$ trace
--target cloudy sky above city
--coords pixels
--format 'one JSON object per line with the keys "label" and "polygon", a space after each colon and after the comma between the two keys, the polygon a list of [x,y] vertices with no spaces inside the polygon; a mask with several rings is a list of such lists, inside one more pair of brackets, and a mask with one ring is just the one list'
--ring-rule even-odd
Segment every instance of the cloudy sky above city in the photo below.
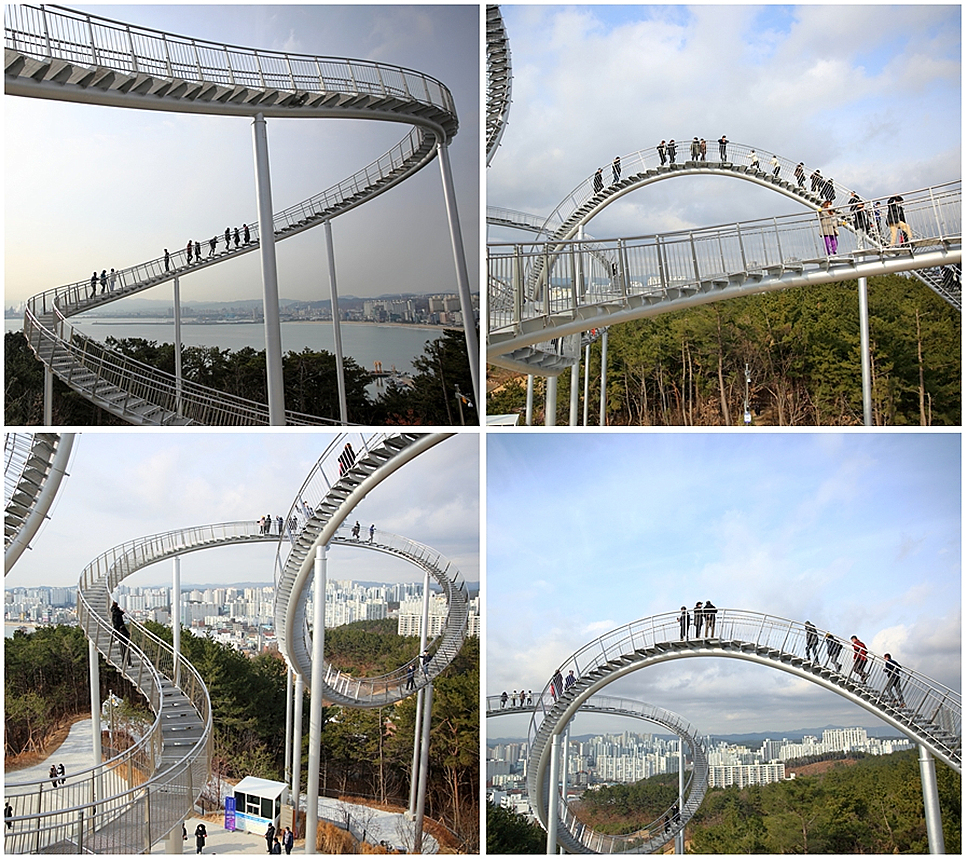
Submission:
{"label": "cloudy sky above city", "polygon": [[[857,634],[874,653],[890,652],[900,663],[959,690],[961,657],[961,459],[959,434],[573,434],[489,436],[487,454],[487,695],[524,688],[540,691],[559,664],[604,633],[639,619],[710,599],[720,609],[741,609],[814,624],[844,638]],[[625,695],[675,711],[703,731],[725,734],[856,724],[874,726],[876,718],[834,694],[782,672],[730,659],[688,659],[641,670],[608,686],[604,694]],[[501,718],[488,730],[491,736],[525,736],[526,720]],[[585,717],[576,731],[610,730],[615,721]]]}
{"label": "cloudy sky above city", "polygon": [[[200,242],[257,216],[250,119],[122,109],[10,96],[5,98],[5,302],[7,307],[45,289],[90,278],[91,271],[132,266],[184,247],[189,238]],[[378,61],[410,68],[441,80],[453,93],[461,126],[449,150],[472,290],[478,289],[480,184],[479,11],[477,6],[85,5],[70,8],[184,36],[259,49]],[[396,292],[456,292],[456,278],[438,162],[434,162],[399,186],[332,222],[339,294],[367,297]],[[381,156],[403,138],[409,127],[395,122],[269,119],[268,130],[274,208],[276,212],[331,187]],[[282,242],[277,249],[281,299],[328,299],[328,272],[323,231],[317,228]],[[181,280],[183,302],[259,298],[262,292],[259,256],[248,255]],[[170,286],[140,296],[171,299]]]}
{"label": "cloudy sky above city", "polygon": [[[487,204],[545,215],[600,166],[607,167],[614,158],[656,146],[663,139],[714,141],[721,137],[809,165],[869,198],[960,179],[961,173],[961,7],[957,5],[862,5],[742,6],[711,4],[690,6],[500,6],[511,45],[513,100],[502,144],[487,170]],[[801,212],[797,203],[751,183],[713,177],[690,177],[659,183],[615,201],[591,222],[587,232],[596,237],[634,236]],[[490,241],[513,241],[521,234],[491,226]]]}
{"label": "cloudy sky above city", "polygon": [[[5,580],[5,587],[46,585],[76,586],[83,568],[103,552],[126,541],[182,527],[257,519],[266,514],[285,516],[303,482],[333,436],[329,433],[280,433],[85,433],[77,435],[67,481],[63,484],[48,521]],[[356,518],[387,532],[401,534],[438,550],[456,565],[468,583],[479,583],[479,437],[474,434],[460,434],[441,442],[389,477],[358,506]],[[276,547],[275,543],[204,550],[183,556],[181,564],[181,584],[272,583]],[[383,554],[332,547],[328,561],[328,578],[383,582],[422,581],[422,571]],[[132,576],[125,584],[171,586],[172,564],[165,561]]]}

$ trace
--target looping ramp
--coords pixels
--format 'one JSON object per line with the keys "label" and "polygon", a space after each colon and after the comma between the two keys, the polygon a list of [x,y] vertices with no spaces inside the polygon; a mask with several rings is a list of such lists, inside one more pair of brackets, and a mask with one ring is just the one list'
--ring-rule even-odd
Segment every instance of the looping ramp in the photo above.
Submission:
{"label": "looping ramp", "polygon": [[[883,657],[868,651],[861,673],[854,664],[852,642],[817,629],[813,638],[804,624],[765,614],[732,609],[718,609],[709,637],[681,638],[677,612],[647,617],[617,629],[584,646],[557,669],[564,675],[573,669],[578,681],[557,697],[549,684],[536,699],[528,735],[528,790],[531,804],[546,825],[551,744],[586,701],[612,682],[642,668],[675,659],[709,657],[741,659],[785,671],[835,693],[875,715],[961,774],[961,694],[904,665],[901,670],[898,690],[891,686]],[[827,640],[842,648],[837,654],[828,650]]]}
{"label": "looping ramp", "polygon": [[498,147],[506,126],[511,102],[512,72],[509,44],[503,20],[498,5],[486,5],[486,51],[487,67],[486,128],[486,163],[489,164]]}
{"label": "looping ramp", "polygon": [[128,644],[119,637],[111,622],[111,594],[121,581],[145,567],[165,559],[213,547],[278,540],[262,534],[257,522],[234,522],[172,531],[127,542],[103,553],[85,568],[78,585],[78,622],[95,648],[143,694],[156,718],[136,745],[110,760],[82,772],[69,773],[66,784],[44,794],[45,783],[20,784],[5,781],[5,794],[14,806],[15,827],[5,840],[5,852],[86,852],[129,853],[146,852],[190,814],[210,775],[212,750],[210,697],[198,672],[182,657],[176,666],[172,647],[133,621],[129,623],[131,638]]}
{"label": "looping ramp", "polygon": [[[213,43],[137,27],[57,7],[5,6],[5,90],[7,94],[130,108],[216,115],[376,120],[408,124],[413,128],[387,153],[334,186],[274,215],[273,234],[277,242],[326,222],[380,195],[428,165],[459,130],[452,93],[438,80],[410,69],[367,61],[280,53]],[[28,300],[23,329],[32,350],[62,381],[94,404],[134,425],[268,425],[268,406],[187,382],[178,385],[175,377],[122,356],[74,329],[67,320],[72,316],[260,248],[258,226],[249,220],[248,235],[233,234],[210,247],[206,238],[200,260],[182,247],[167,256],[118,271],[109,285],[84,281],[48,290]],[[292,426],[338,423],[327,419],[288,411],[285,421]]]}
{"label": "looping ramp", "polygon": [[366,536],[358,539],[336,533],[369,491],[415,457],[447,438],[452,434],[347,434],[337,436],[314,466],[290,508],[287,521],[296,521],[298,534],[294,541],[280,540],[276,585],[275,626],[278,643],[290,666],[307,681],[312,675],[312,639],[305,610],[312,581],[315,548],[332,542],[360,546],[398,556],[430,574],[443,591],[448,609],[442,634],[428,648],[432,658],[409,678],[406,666],[380,677],[360,678],[341,672],[328,663],[323,668],[322,698],[331,704],[368,708],[384,706],[401,700],[428,683],[446,668],[459,651],[466,634],[469,598],[459,571],[439,553],[410,539],[377,532],[371,545]]}
{"label": "looping ramp", "polygon": [[[656,853],[685,827],[697,811],[707,791],[709,768],[706,749],[695,728],[677,714],[643,702],[617,697],[595,695],[583,701],[579,713],[600,713],[640,719],[666,728],[679,737],[690,749],[693,765],[685,786],[685,802],[675,815],[673,807],[667,808],[650,824],[640,831],[626,835],[614,836],[598,832],[580,822],[561,796],[559,806],[558,844],[568,853]],[[540,703],[515,707],[505,706],[499,696],[488,696],[487,701],[487,718],[532,711],[540,707]],[[549,771],[542,784],[542,795],[536,803],[531,799],[531,808],[535,809],[542,826],[547,827],[546,811],[549,798]]]}
{"label": "looping ramp", "polygon": [[45,518],[65,476],[74,438],[73,434],[35,433],[6,433],[4,442],[5,454],[5,528],[4,537],[5,559],[5,575],[10,571],[39,529]]}

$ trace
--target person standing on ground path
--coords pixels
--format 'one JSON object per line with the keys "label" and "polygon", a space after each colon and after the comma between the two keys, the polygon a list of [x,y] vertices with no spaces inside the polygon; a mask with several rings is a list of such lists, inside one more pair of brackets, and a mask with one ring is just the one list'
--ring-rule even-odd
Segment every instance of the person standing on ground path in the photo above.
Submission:
{"label": "person standing on ground path", "polygon": [[294,832],[286,825],[283,836],[283,844],[286,854],[290,854],[294,844]]}
{"label": "person standing on ground path", "polygon": [[806,659],[810,658],[809,654],[811,653],[814,660],[818,661],[818,635],[817,630],[813,624],[807,620],[804,625],[806,636],[806,646],[805,653]]}
{"label": "person standing on ground path", "polygon": [[5,804],[4,815],[5,819],[6,829],[11,830],[13,827],[12,816],[13,818],[13,809],[8,800]]}
{"label": "person standing on ground path", "polygon": [[680,634],[680,640],[687,640],[690,627],[690,616],[687,610],[686,606],[681,606],[681,615],[679,616]]}
{"label": "person standing on ground path", "polygon": [[619,156],[616,156],[612,164],[613,182],[615,184],[619,181],[621,174],[621,161]]}
{"label": "person standing on ground path", "polygon": [[51,778],[52,786],[56,788],[58,784],[58,775],[56,765],[52,764],[49,771],[49,777]]}
{"label": "person standing on ground path", "polygon": [[893,659],[889,653],[884,654],[885,666],[885,671],[888,681],[883,692],[883,696],[888,696],[897,702],[899,707],[905,707],[903,696],[900,684],[900,672],[901,666]]}
{"label": "person standing on ground path", "polygon": [[197,855],[202,853],[205,845],[205,841],[207,837],[207,832],[204,823],[199,823],[195,830],[196,850]]}
{"label": "person standing on ground path", "polygon": [[702,606],[702,602],[698,601],[693,610],[693,617],[695,633],[695,638],[700,638],[704,618]]}
{"label": "person standing on ground path", "polygon": [[665,166],[666,162],[666,145],[664,139],[657,145],[657,151],[660,161],[660,166]]}
{"label": "person standing on ground path", "polygon": [[727,162],[727,147],[728,141],[726,135],[722,135],[722,137],[718,140],[720,161],[723,162]]}
{"label": "person standing on ground path", "polygon": [[66,784],[65,771],[65,767],[63,763],[62,763],[57,766],[57,771],[60,778],[59,784],[62,785]]}
{"label": "person standing on ground path", "polygon": [[265,837],[268,853],[273,853],[273,842],[275,838],[276,831],[273,823],[269,822],[264,838]]}
{"label": "person standing on ground path", "polygon": [[705,628],[705,637],[710,638],[714,636],[715,629],[717,608],[709,600],[705,602],[704,608]]}

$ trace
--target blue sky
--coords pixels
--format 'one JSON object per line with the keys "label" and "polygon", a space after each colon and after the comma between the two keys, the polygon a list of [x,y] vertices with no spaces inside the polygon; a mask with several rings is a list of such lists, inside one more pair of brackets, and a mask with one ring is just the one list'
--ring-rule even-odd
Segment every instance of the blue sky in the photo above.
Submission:
{"label": "blue sky", "polygon": [[[961,7],[957,5],[854,5],[744,6],[711,4],[686,6],[501,5],[510,45],[513,71],[513,101],[502,143],[487,170],[487,204],[546,215],[597,167],[670,138],[686,141],[697,135],[713,142],[725,133],[730,140],[806,163],[869,198],[951,181],[961,177]],[[750,183],[714,177],[693,177],[659,184],[621,198],[598,215],[587,229],[595,237],[633,236],[800,212],[799,204]],[[490,241],[516,240],[519,232],[490,227]]]}
{"label": "blue sky", "polygon": [[[177,528],[259,518],[268,513],[285,516],[303,482],[333,436],[318,432],[240,433],[112,433],[92,431],[77,436],[70,468],[48,521],[5,580],[5,587],[45,585],[75,586],[84,567],[99,554],[126,541]],[[388,478],[358,506],[358,519],[423,543],[444,554],[459,568],[467,582],[479,582],[479,436],[461,433],[436,445]],[[181,565],[181,583],[272,582],[276,546],[267,544],[201,551],[184,556]],[[422,572],[389,556],[334,548],[329,557],[329,578],[383,581],[414,581],[422,579]],[[162,563],[132,576],[129,585],[171,584],[171,563]]]}
{"label": "blue sky", "polygon": [[[490,434],[487,447],[487,695],[523,687],[541,689],[555,667],[597,636],[634,620],[710,599],[719,607],[767,613],[828,629],[845,638],[855,633],[876,653],[891,652],[899,662],[960,689],[961,609],[961,459],[959,434],[719,433],[556,433],[534,436]],[[874,718],[832,694],[778,672],[730,660],[707,659],[656,666],[613,684],[606,693],[635,696],[683,715],[701,730],[729,733],[842,724],[875,724]],[[508,736],[506,722],[493,727],[499,736]]]}
{"label": "blue sky", "polygon": [[[123,109],[5,96],[5,301],[7,306],[48,288],[89,278],[92,270],[122,268],[162,256],[163,248],[182,249],[190,237],[200,242],[256,216],[251,123],[247,118],[217,117]],[[260,49],[374,60],[410,68],[441,80],[453,93],[461,125],[449,151],[472,289],[478,288],[480,180],[479,173],[479,11],[477,6],[83,5],[71,8],[180,35]],[[456,291],[456,278],[438,163],[434,162],[398,187],[332,222],[340,294],[371,296],[392,292]],[[313,119],[268,121],[274,211],[291,206],[338,183],[376,159],[401,140],[409,127],[400,123]],[[281,298],[308,300],[329,298],[324,236],[320,228],[282,242],[277,248]],[[253,253],[181,281],[183,301],[261,298],[260,262]],[[143,297],[171,299],[171,287],[164,287]]]}

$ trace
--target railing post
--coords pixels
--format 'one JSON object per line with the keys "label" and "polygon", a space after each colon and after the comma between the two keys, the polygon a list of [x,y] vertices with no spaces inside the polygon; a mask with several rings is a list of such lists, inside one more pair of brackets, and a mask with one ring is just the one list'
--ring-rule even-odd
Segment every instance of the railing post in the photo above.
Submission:
{"label": "railing post", "polygon": [[693,232],[689,232],[689,240],[694,271],[694,280],[695,284],[700,283],[700,272]]}
{"label": "railing post", "polygon": [[516,245],[512,259],[513,322],[518,331],[522,321],[523,299],[522,256],[523,250],[521,245]]}
{"label": "railing post", "polygon": [[780,232],[777,222],[777,218],[773,217],[773,220],[779,257],[778,261],[781,263],[784,269],[784,256],[781,243]]}
{"label": "railing post", "polygon": [[127,34],[129,49],[131,55],[132,69],[136,75],[139,71],[138,62],[137,57],[133,43],[133,38],[130,26],[126,26],[125,30]]}
{"label": "railing post", "polygon": [[174,78],[168,43],[166,38],[166,34],[162,34],[162,41],[164,45],[165,56],[168,76]]}
{"label": "railing post", "polygon": [[92,61],[93,65],[97,65],[98,61],[97,52],[94,37],[92,21],[89,15],[86,18],[88,27],[88,31],[90,42]]}
{"label": "railing post", "polygon": [[52,51],[47,19],[47,13],[45,7],[41,4],[41,16],[43,24],[44,34],[47,56],[52,58]]}
{"label": "railing post", "polygon": [[658,270],[662,294],[667,298],[668,288],[668,279],[664,255],[663,243],[660,236],[656,236],[655,240],[657,252]]}
{"label": "railing post", "polygon": [[748,270],[741,230],[740,223],[736,223],[736,232],[738,240],[742,263],[742,270],[747,273]]}

